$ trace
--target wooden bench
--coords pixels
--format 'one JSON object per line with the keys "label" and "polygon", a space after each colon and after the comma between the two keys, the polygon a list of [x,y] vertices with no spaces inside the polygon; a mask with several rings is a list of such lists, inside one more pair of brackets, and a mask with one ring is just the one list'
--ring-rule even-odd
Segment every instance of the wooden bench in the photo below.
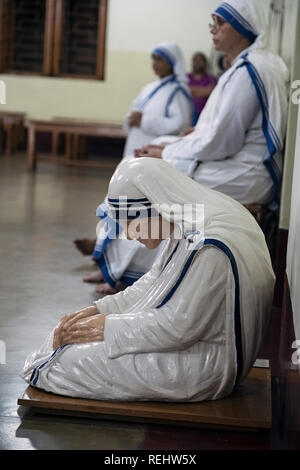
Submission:
{"label": "wooden bench", "polygon": [[[125,139],[127,134],[123,131],[121,123],[109,121],[95,121],[72,118],[61,118],[57,117],[50,120],[28,120],[28,170],[35,171],[38,158],[36,144],[36,137],[38,132],[48,132],[52,134],[52,153],[51,160],[69,165],[88,166],[96,166],[101,167],[102,163],[98,161],[89,161],[79,158],[78,144],[80,136],[97,136],[115,139]],[[58,137],[60,133],[66,134],[66,148],[64,158],[57,157]]]}
{"label": "wooden bench", "polygon": [[25,140],[25,123],[26,113],[20,112],[2,111],[0,114],[1,128],[0,145],[2,150],[3,146],[3,133],[5,133],[6,137],[5,154],[9,155],[13,154]]}
{"label": "wooden bench", "polygon": [[66,397],[45,392],[29,386],[18,401],[19,405],[32,408],[39,413],[54,414],[110,420],[129,421],[146,423],[157,423],[170,425],[239,430],[248,431],[266,430],[271,428],[272,423],[271,396],[271,381],[269,369],[253,367],[248,376],[239,389],[230,396],[219,400],[194,403],[148,402],[129,402],[103,401]]}

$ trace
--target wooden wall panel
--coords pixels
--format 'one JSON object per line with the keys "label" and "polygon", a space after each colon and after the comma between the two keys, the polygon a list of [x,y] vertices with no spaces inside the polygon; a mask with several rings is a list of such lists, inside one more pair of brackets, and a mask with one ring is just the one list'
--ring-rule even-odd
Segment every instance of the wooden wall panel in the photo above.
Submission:
{"label": "wooden wall panel", "polygon": [[41,75],[80,78],[103,79],[104,73],[105,44],[106,28],[107,0],[45,0],[0,0],[0,71],[10,73],[41,74]]}
{"label": "wooden wall panel", "polygon": [[98,23],[99,9],[99,0],[88,0],[83,3],[81,0],[64,0],[63,5],[62,32],[60,44],[59,70],[59,74],[66,75],[96,76],[97,64]]}
{"label": "wooden wall panel", "polygon": [[12,6],[13,24],[13,51],[11,55],[12,59],[11,69],[14,71],[29,72],[43,73],[44,55],[45,17],[46,19],[46,0],[15,0],[11,2]]}

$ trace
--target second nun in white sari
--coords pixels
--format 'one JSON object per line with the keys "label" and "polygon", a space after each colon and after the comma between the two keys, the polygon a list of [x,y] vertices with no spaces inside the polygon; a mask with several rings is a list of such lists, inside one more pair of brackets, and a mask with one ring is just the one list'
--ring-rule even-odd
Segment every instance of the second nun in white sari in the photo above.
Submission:
{"label": "second nun in white sari", "polygon": [[152,52],[152,64],[154,72],[158,76],[158,80],[150,83],[145,86],[133,102],[123,124],[124,129],[127,133],[127,137],[123,157],[132,156],[135,149],[150,143],[157,137],[161,135],[177,134],[191,126],[193,119],[193,105],[189,89],[184,57],[178,45],[169,42],[165,42],[157,45]]}
{"label": "second nun in white sari", "polygon": [[[129,237],[136,236],[140,242],[152,249],[166,237],[164,251],[156,260],[151,270],[126,290],[96,301],[94,305],[63,318],[59,324],[49,335],[42,347],[27,358],[21,375],[31,385],[60,395],[105,400],[148,400],[190,402],[219,399],[228,396],[244,380],[257,357],[268,323],[273,294],[274,276],[268,251],[263,234],[251,214],[237,202],[226,196],[198,184],[164,161],[148,158],[143,158],[121,163],[111,180],[108,195],[111,213],[123,226]],[[156,235],[145,236],[143,230],[151,223],[156,230]]]}

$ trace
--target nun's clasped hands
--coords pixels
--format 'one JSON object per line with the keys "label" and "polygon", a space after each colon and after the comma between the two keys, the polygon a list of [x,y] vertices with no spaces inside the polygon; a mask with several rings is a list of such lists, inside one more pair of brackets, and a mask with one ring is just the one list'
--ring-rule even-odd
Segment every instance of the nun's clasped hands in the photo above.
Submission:
{"label": "nun's clasped hands", "polygon": [[103,341],[104,339],[105,316],[100,314],[95,306],[91,306],[73,314],[64,316],[59,323],[54,332],[53,345],[54,350],[65,344],[80,343],[85,343]]}

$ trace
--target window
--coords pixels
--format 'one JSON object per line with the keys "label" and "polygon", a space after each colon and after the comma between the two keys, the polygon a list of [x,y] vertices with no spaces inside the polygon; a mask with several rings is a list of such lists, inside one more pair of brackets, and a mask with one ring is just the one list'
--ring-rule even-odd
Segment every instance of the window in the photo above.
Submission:
{"label": "window", "polygon": [[0,73],[17,73],[78,78],[104,79],[105,42],[106,30],[107,0],[46,0],[0,0]]}

